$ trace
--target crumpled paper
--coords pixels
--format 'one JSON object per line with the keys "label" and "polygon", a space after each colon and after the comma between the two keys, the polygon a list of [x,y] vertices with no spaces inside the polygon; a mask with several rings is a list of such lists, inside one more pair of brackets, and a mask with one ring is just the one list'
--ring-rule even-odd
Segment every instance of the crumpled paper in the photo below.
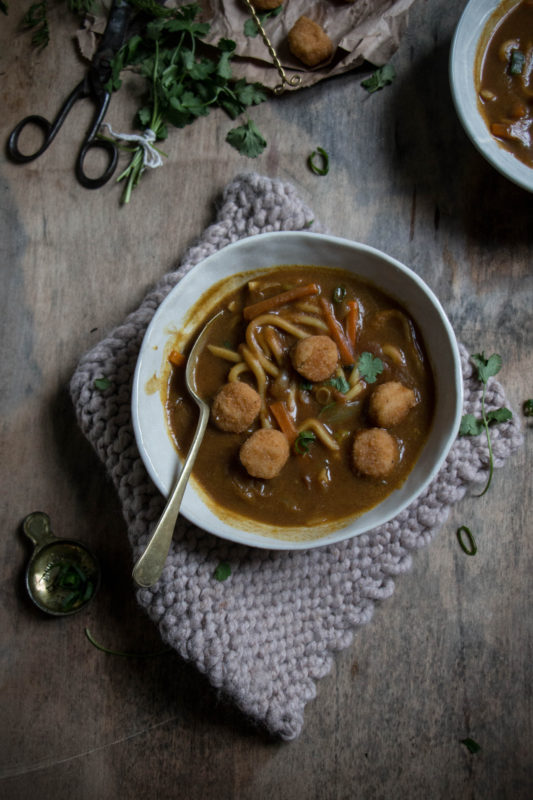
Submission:
{"label": "crumpled paper", "polygon": [[[309,87],[322,80],[351,70],[367,61],[376,66],[387,63],[398,47],[407,22],[407,12],[415,0],[315,0],[285,0],[280,14],[264,21],[263,26],[275,50],[288,79],[298,74],[300,80],[299,88]],[[261,82],[266,88],[275,89],[281,80],[267,47],[259,34],[255,37],[245,36],[244,25],[251,15],[243,0],[201,0],[202,18],[210,23],[211,27],[205,41],[215,46],[221,38],[232,39],[237,45],[232,63],[234,75],[250,82]],[[335,52],[330,62],[312,69],[305,66],[290,53],[287,43],[287,33],[301,15],[307,16],[322,26],[335,45]],[[90,17],[85,20],[83,29],[77,32],[76,37],[81,54],[88,59],[92,58],[97,46],[97,35],[102,29],[102,17]],[[170,7],[184,4],[171,0],[164,5]]]}

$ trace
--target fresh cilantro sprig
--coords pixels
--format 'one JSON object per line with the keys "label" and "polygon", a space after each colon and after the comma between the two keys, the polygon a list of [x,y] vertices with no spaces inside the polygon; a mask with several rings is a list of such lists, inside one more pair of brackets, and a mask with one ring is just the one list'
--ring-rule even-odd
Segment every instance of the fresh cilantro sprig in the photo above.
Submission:
{"label": "fresh cilantro sprig", "polygon": [[8,6],[7,2],[4,2],[4,0],[0,0],[0,11],[6,15],[8,15]]}
{"label": "fresh cilantro sprig", "polygon": [[481,419],[477,418],[472,414],[465,414],[462,418],[458,435],[478,435],[484,431],[486,435],[489,453],[489,475],[485,486],[479,497],[483,496],[488,490],[492,480],[494,465],[491,437],[489,428],[491,424],[505,422],[512,418],[512,412],[504,407],[487,412],[485,408],[485,398],[487,385],[489,378],[495,376],[500,371],[502,364],[502,357],[498,354],[493,354],[487,359],[483,352],[471,355],[471,360],[477,368],[477,376],[483,387],[481,401]]}
{"label": "fresh cilantro sprig", "polygon": [[50,36],[48,18],[48,5],[47,0],[33,3],[26,11],[22,19],[22,26],[27,30],[31,30],[32,34],[31,41],[33,46],[37,48],[44,48],[49,44]]}
{"label": "fresh cilantro sprig", "polygon": [[533,399],[530,398],[523,402],[523,410],[524,416],[529,417],[533,417]]}
{"label": "fresh cilantro sprig", "polygon": [[[262,84],[233,79],[231,62],[236,46],[232,40],[222,38],[215,47],[206,48],[204,41],[210,29],[210,24],[196,21],[201,8],[194,3],[174,9],[171,16],[166,15],[153,20],[147,25],[143,36],[138,35],[129,40],[114,59],[108,90],[117,90],[121,84],[120,74],[125,67],[131,66],[148,80],[148,100],[139,110],[137,115],[140,125],[153,131],[157,140],[166,139],[169,125],[182,129],[219,106],[234,120],[249,107],[262,102],[268,97]],[[253,121],[248,120],[245,124],[228,132],[227,141],[240,152],[255,158],[267,145]],[[117,180],[126,181],[123,202],[128,202],[144,171],[144,150],[141,144],[133,149],[130,163]]]}
{"label": "fresh cilantro sprig", "polygon": [[383,363],[381,359],[373,356],[370,352],[366,352],[361,353],[357,366],[360,376],[368,383],[374,383],[379,375],[383,371],[384,367]]}
{"label": "fresh cilantro sprig", "polygon": [[396,74],[394,67],[390,64],[386,64],[374,71],[371,76],[361,82],[361,86],[370,94],[380,90],[394,81]]}

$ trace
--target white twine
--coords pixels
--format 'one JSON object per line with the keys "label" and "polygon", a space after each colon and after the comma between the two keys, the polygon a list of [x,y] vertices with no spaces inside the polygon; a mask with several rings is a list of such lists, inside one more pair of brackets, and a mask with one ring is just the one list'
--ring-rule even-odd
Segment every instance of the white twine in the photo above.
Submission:
{"label": "white twine", "polygon": [[154,168],[162,166],[163,162],[161,155],[153,145],[156,140],[156,134],[152,129],[148,128],[141,134],[132,134],[118,133],[114,131],[109,123],[103,121],[102,127],[107,129],[109,133],[114,139],[129,142],[133,142],[139,145],[143,148],[143,167]]}

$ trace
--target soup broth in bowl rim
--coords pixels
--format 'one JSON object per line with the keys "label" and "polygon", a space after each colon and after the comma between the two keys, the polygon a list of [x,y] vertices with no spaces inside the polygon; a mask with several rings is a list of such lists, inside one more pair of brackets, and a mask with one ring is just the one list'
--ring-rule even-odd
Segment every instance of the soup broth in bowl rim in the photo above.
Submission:
{"label": "soup broth in bowl rim", "polygon": [[360,515],[312,527],[276,527],[238,516],[214,503],[193,478],[188,482],[180,512],[192,523],[224,539],[266,549],[303,549],[325,545],[361,534],[387,522],[403,510],[424,490],[440,469],[457,435],[462,412],[462,378],[459,352],[453,330],[438,299],[418,275],[398,261],[371,247],[339,238],[308,232],[280,232],[252,236],[229,245],[193,267],[169,293],[157,310],[145,334],[134,375],[132,399],[132,416],[137,446],[149,475],[163,495],[167,496],[179,473],[179,457],[170,435],[161,390],[168,376],[168,351],[177,341],[186,343],[224,295],[254,276],[281,265],[316,266],[345,270],[375,286],[400,304],[415,322],[423,340],[435,383],[435,410],[431,431],[414,467],[403,484],[378,505]]}
{"label": "soup broth in bowl rim", "polygon": [[492,134],[480,108],[478,79],[481,67],[481,56],[488,41],[490,31],[502,16],[518,4],[519,0],[469,0],[456,27],[450,52],[449,73],[452,96],[457,114],[466,133],[476,148],[496,170],[517,185],[533,193],[533,169],[518,159],[501,144]]}

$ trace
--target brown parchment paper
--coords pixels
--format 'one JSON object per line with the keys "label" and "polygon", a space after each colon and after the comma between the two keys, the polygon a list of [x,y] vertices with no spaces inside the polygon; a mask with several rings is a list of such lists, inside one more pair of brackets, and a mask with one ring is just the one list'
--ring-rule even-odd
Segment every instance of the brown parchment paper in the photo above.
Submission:
{"label": "brown parchment paper", "polygon": [[[284,0],[281,14],[262,23],[266,32],[289,79],[296,74],[300,76],[300,88],[311,86],[323,79],[349,71],[367,61],[377,66],[385,64],[397,49],[407,21],[407,12],[415,0],[316,0]],[[272,89],[280,84],[280,78],[267,48],[260,35],[252,38],[244,35],[244,25],[251,15],[243,0],[200,0],[204,20],[210,22],[211,28],[205,42],[216,45],[221,38],[231,38],[237,45],[232,63],[235,76],[252,82],[257,81]],[[307,68],[291,55],[287,45],[287,34],[298,18],[303,14],[322,26],[335,45],[334,55],[328,63],[313,69]],[[80,51],[85,58],[92,59],[97,45],[97,35],[105,26],[104,18],[88,18],[76,36]],[[184,4],[171,0],[165,4],[170,7]]]}

